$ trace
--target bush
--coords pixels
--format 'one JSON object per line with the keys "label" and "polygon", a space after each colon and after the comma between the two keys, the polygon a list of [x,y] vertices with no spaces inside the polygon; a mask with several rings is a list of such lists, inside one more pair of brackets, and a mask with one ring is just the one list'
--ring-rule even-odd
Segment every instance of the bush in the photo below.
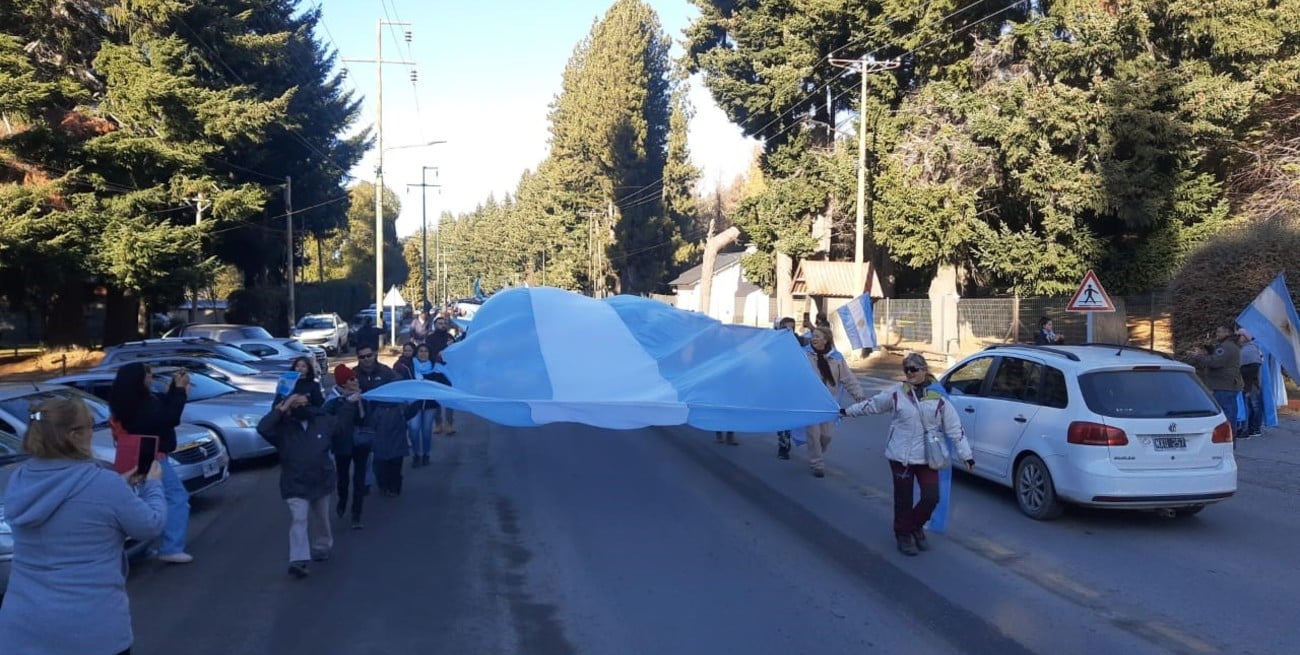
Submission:
{"label": "bush", "polygon": [[[1295,261],[1295,254],[1300,251],[1300,219],[1279,219],[1265,222],[1253,223],[1225,231],[1214,237],[1189,256],[1171,282],[1173,335],[1179,353],[1192,345],[1212,339],[1214,329],[1220,325],[1232,325],[1236,318],[1275,277]],[[1300,275],[1293,275],[1287,283],[1294,303],[1300,284]]]}

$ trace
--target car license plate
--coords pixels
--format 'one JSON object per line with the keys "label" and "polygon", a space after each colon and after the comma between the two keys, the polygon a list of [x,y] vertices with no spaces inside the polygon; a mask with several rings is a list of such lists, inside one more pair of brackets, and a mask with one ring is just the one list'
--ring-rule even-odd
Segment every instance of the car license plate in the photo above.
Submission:
{"label": "car license plate", "polygon": [[1152,440],[1156,451],[1165,450],[1177,450],[1186,448],[1186,439],[1183,437],[1156,437]]}
{"label": "car license plate", "polygon": [[219,461],[215,460],[204,464],[203,469],[203,477],[207,478],[215,476],[219,474],[221,469]]}

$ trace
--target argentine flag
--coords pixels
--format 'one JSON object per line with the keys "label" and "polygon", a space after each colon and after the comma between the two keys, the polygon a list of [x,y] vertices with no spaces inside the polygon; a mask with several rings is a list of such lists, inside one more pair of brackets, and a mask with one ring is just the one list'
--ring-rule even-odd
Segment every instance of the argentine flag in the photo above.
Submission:
{"label": "argentine flag", "polygon": [[869,294],[862,294],[836,311],[847,334],[853,349],[876,348],[877,342],[874,324],[871,298]]}
{"label": "argentine flag", "polygon": [[1254,337],[1261,349],[1269,355],[1276,357],[1282,369],[1294,380],[1300,380],[1300,321],[1286,285],[1284,275],[1280,273],[1237,318],[1237,323]]}
{"label": "argentine flag", "polygon": [[679,310],[658,301],[624,295],[600,301],[554,287],[512,288],[493,294],[474,315],[468,337],[443,351],[450,387],[424,379],[393,382],[363,394],[368,399],[386,401],[435,400],[454,409],[466,411],[500,424],[523,427],[571,421],[612,430],[687,424],[703,430],[766,432],[791,429],[838,419],[839,405],[822,384],[797,342],[784,331],[725,324],[702,314]]}

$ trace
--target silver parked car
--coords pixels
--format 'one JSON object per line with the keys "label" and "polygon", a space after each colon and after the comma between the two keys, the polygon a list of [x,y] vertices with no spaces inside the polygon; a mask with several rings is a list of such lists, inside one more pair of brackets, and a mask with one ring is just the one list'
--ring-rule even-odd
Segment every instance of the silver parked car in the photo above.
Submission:
{"label": "silver parked car", "polygon": [[301,318],[293,329],[292,336],[309,345],[322,346],[328,354],[337,354],[348,349],[350,325],[334,312],[329,314],[309,314]]}
{"label": "silver parked car", "polygon": [[278,362],[264,361],[260,358],[236,347],[203,338],[165,338],[137,341],[124,343],[107,349],[104,358],[96,368],[105,368],[116,367],[128,362],[155,358],[166,355],[192,357],[219,358],[241,363],[254,369],[279,372],[282,368]]}
{"label": "silver parked car", "polygon": [[[110,411],[106,401],[75,388],[46,382],[37,384],[11,383],[0,384],[0,430],[20,435],[26,434],[31,408],[43,401],[55,397],[80,399],[90,408],[95,420],[95,428],[92,438],[92,453],[96,460],[111,466],[115,459],[115,448],[109,423]],[[176,428],[177,446],[169,458],[184,486],[194,496],[225,481],[229,475],[228,466],[230,458],[216,434],[209,428],[183,423]],[[109,372],[109,385],[113,374]]]}
{"label": "silver parked car", "polygon": [[[29,456],[21,451],[21,439],[11,433],[0,431],[0,489],[7,488],[9,478],[15,468]],[[4,496],[0,493],[0,598],[4,593],[9,579],[14,547],[12,532],[11,528],[5,519],[4,506]]]}
{"label": "silver parked car", "polygon": [[179,327],[167,333],[164,337],[203,337],[219,342],[227,343],[239,340],[269,338],[274,337],[265,328],[256,325],[236,324],[211,324],[191,323]]}
{"label": "silver parked car", "polygon": [[326,350],[318,346],[307,346],[296,339],[288,338],[274,338],[237,341],[229,344],[267,361],[282,363],[284,370],[288,371],[293,361],[299,357],[308,356],[312,358],[316,375],[319,379],[322,372],[328,369],[328,359]]}
{"label": "silver parked car", "polygon": [[[198,373],[191,373],[191,390],[182,415],[182,421],[211,430],[222,443],[232,460],[241,460],[269,455],[275,452],[275,448],[257,433],[256,427],[261,418],[271,410],[274,394],[242,391],[228,384]],[[50,381],[76,388],[102,398],[107,398],[115,374],[111,371],[92,370],[88,372],[59,378]],[[154,368],[154,385],[164,388],[176,368]]]}
{"label": "silver parked car", "polygon": [[[231,385],[242,391],[265,393],[273,393],[280,378],[287,366],[275,371],[258,370],[240,363],[213,357],[183,356],[167,356],[163,355],[135,360],[154,368],[184,368],[194,373],[201,374]],[[108,366],[97,366],[93,370],[115,372],[122,364]]]}

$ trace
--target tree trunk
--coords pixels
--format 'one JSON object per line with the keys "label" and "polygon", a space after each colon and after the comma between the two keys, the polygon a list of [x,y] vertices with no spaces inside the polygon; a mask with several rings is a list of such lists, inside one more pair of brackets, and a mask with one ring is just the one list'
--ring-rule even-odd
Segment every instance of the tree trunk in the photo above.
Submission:
{"label": "tree trunk", "polygon": [[105,302],[104,347],[115,345],[138,338],[139,334],[139,314],[141,305],[138,295],[132,290],[125,290],[118,287],[109,287]]}
{"label": "tree trunk", "polygon": [[788,254],[778,251],[776,255],[776,286],[778,313],[778,318],[789,317],[794,317],[793,278],[793,258]]}
{"label": "tree trunk", "polygon": [[87,340],[87,330],[85,312],[85,284],[74,276],[60,284],[56,289],[45,311],[41,339],[45,346],[61,346],[84,345]]}
{"label": "tree trunk", "polygon": [[700,285],[700,311],[709,316],[713,276],[717,253],[723,247],[736,241],[741,234],[737,227],[733,226],[719,234],[709,237],[705,243]]}

